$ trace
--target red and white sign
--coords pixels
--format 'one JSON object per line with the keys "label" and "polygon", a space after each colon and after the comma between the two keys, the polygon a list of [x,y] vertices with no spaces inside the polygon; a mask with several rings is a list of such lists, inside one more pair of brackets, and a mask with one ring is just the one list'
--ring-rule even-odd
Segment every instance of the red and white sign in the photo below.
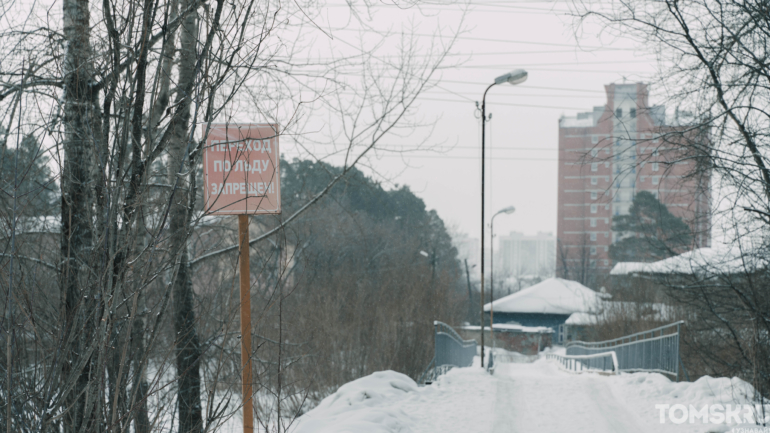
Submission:
{"label": "red and white sign", "polygon": [[[278,136],[278,124],[212,124],[207,137],[203,160],[205,191],[205,211],[210,214],[277,214],[281,212]],[[206,133],[206,125],[202,133]]]}

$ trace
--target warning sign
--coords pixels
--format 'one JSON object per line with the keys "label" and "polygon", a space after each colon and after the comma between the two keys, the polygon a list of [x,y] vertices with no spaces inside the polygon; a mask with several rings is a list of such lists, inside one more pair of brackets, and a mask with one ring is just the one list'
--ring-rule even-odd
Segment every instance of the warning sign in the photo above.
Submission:
{"label": "warning sign", "polygon": [[203,161],[205,190],[205,211],[210,214],[277,214],[281,212],[278,137],[278,124],[212,124],[206,142]]}

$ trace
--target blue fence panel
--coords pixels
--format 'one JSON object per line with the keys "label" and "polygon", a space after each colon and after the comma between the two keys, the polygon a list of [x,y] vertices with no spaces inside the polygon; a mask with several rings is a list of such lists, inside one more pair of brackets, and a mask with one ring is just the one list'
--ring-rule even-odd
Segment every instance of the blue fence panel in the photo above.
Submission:
{"label": "blue fence panel", "polygon": [[454,367],[466,367],[471,366],[477,350],[475,340],[463,340],[452,327],[442,322],[436,321],[434,324],[434,358],[418,380],[420,384],[433,382],[439,376]]}
{"label": "blue fence panel", "polygon": [[616,352],[619,371],[650,371],[673,375],[679,378],[680,359],[679,354],[680,329],[682,322],[680,321],[669,325],[607,341],[597,342],[587,342],[577,341],[568,343],[566,350],[566,355],[592,355],[612,351]]}

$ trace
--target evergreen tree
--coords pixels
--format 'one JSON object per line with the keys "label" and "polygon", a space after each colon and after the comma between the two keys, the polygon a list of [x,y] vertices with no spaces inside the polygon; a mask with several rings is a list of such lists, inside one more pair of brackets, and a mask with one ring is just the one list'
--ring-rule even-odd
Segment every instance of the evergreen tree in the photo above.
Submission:
{"label": "evergreen tree", "polygon": [[26,215],[50,215],[55,213],[57,194],[51,171],[48,165],[49,159],[36,138],[32,135],[27,135],[21,141],[17,149],[5,147],[0,148],[0,201],[5,209],[12,211],[14,192],[17,198],[17,212]]}
{"label": "evergreen tree", "polygon": [[[444,223],[435,210],[427,210],[424,201],[418,197],[406,186],[401,186],[391,190],[384,189],[380,183],[368,177],[362,172],[354,168],[327,195],[323,200],[337,202],[352,214],[357,214],[382,228],[387,227],[393,238],[401,235],[414,241],[415,253],[422,251],[428,254],[426,261],[430,264],[431,273],[442,272],[456,273],[459,268],[456,251]],[[281,161],[282,180],[281,188],[284,210],[288,215],[321,190],[332,178],[340,173],[340,168],[321,162],[295,159],[291,162]],[[312,225],[312,220],[324,211],[322,206],[309,212],[303,219]]]}
{"label": "evergreen tree", "polygon": [[628,215],[617,216],[613,218],[613,231],[618,233],[618,239],[609,249],[610,258],[615,262],[646,262],[660,260],[689,250],[692,244],[692,232],[689,226],[680,218],[675,216],[651,193],[647,191],[640,191],[634,198]]}

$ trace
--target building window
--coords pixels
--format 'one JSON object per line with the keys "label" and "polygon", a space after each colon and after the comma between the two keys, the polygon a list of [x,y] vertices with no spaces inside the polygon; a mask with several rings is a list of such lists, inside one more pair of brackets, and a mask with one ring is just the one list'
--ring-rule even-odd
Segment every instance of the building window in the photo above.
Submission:
{"label": "building window", "polygon": [[597,225],[597,220],[595,218],[591,218],[590,221],[590,227],[596,227]]}
{"label": "building window", "polygon": [[616,116],[617,118],[621,118],[622,116],[622,108],[617,108],[615,111]]}
{"label": "building window", "polygon": [[598,183],[598,178],[596,177],[591,177],[591,184],[593,185],[597,185]]}
{"label": "building window", "polygon": [[592,135],[591,138],[592,144],[597,144],[598,142],[598,136],[596,135]]}
{"label": "building window", "polygon": [[598,155],[598,149],[595,149],[595,148],[591,150],[591,154],[593,157],[597,157]]}
{"label": "building window", "polygon": [[658,176],[652,176],[652,184],[654,185],[658,185],[660,177]]}
{"label": "building window", "polygon": [[605,210],[609,210],[609,204],[605,204]]}
{"label": "building window", "polygon": [[598,196],[598,195],[597,191],[591,191],[591,195],[590,196],[592,200],[597,200]]}
{"label": "building window", "polygon": [[605,176],[605,181],[608,182],[610,181],[610,177],[609,176]]}
{"label": "building window", "polygon": [[609,161],[605,161],[605,168],[609,168],[609,163],[610,165]]}
{"label": "building window", "polygon": [[653,150],[653,156],[659,156],[659,152],[658,149],[654,149],[656,150]]}
{"label": "building window", "polygon": [[[591,233],[590,234],[590,240],[592,241],[596,241],[597,237],[596,238],[596,234],[597,233],[593,232]],[[595,252],[595,247],[593,247],[594,249]]]}
{"label": "building window", "polygon": [[631,108],[630,111],[630,116],[631,118],[635,118],[636,116],[636,110],[635,108]]}
{"label": "building window", "polygon": [[608,259],[604,259],[604,266],[609,266],[609,261]]}
{"label": "building window", "polygon": [[595,204],[591,204],[590,209],[591,213],[596,213],[597,211],[597,205]]}
{"label": "building window", "polygon": [[659,164],[657,162],[653,162],[652,165],[652,171],[657,172],[659,169]]}
{"label": "building window", "polygon": [[595,246],[591,246],[590,249],[590,254],[592,255],[596,255],[597,251],[596,247]]}
{"label": "building window", "polygon": [[598,163],[592,163],[591,166],[591,171],[595,172],[596,171],[598,170]]}
{"label": "building window", "polygon": [[589,262],[591,268],[596,268],[596,261],[595,259],[591,259]]}

